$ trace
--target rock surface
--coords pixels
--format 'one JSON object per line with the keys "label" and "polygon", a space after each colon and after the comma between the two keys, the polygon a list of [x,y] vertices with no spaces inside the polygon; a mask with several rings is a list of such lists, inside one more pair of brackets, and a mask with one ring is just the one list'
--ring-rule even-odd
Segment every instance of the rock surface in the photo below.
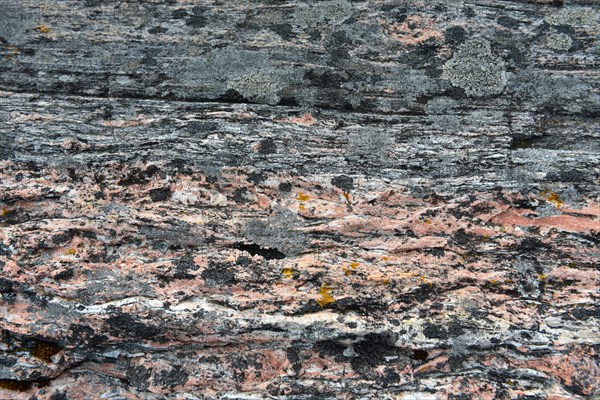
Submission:
{"label": "rock surface", "polygon": [[522,399],[585,399],[600,394],[600,189],[599,6],[592,0],[268,1],[106,0],[0,0],[0,399]]}

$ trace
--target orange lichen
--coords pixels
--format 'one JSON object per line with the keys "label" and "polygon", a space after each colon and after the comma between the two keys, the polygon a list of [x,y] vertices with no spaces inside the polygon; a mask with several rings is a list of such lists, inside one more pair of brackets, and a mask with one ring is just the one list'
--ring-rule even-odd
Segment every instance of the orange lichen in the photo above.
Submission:
{"label": "orange lichen", "polygon": [[346,276],[348,276],[351,274],[352,270],[354,270],[360,266],[360,263],[358,262],[351,262],[349,265],[349,267],[342,267],[342,268],[344,271]]}
{"label": "orange lichen", "polygon": [[425,219],[424,223],[427,224],[431,224],[432,223],[430,219]]}
{"label": "orange lichen", "polygon": [[319,288],[319,293],[320,297],[317,299],[317,303],[322,307],[323,307],[328,304],[334,303],[336,301],[335,300],[331,294],[331,293],[333,289],[332,287],[325,284],[324,284]]}
{"label": "orange lichen", "polygon": [[387,285],[391,283],[389,282],[391,282],[389,278],[385,278],[383,281],[383,284]]}
{"label": "orange lichen", "polygon": [[307,201],[309,200],[309,196],[300,192],[299,194],[298,192],[296,199],[300,201]]}
{"label": "orange lichen", "polygon": [[31,355],[45,362],[49,363],[53,362],[52,361],[51,357],[61,351],[61,348],[57,344],[40,340],[36,340],[33,347],[30,352]]}
{"label": "orange lichen", "polygon": [[45,34],[50,32],[50,28],[44,25],[41,25],[35,28],[42,33],[46,33]]}
{"label": "orange lichen", "polygon": [[282,269],[282,273],[285,277],[289,279],[293,277],[294,271],[293,269],[289,267],[286,267]]}
{"label": "orange lichen", "polygon": [[559,208],[563,205],[563,201],[558,194],[552,191],[548,190],[545,190],[541,192],[541,196],[548,202],[552,204],[557,208]]}
{"label": "orange lichen", "polygon": [[296,199],[300,201],[298,208],[300,211],[304,211],[305,209],[305,207],[304,202],[309,200],[309,196],[300,192],[297,195]]}
{"label": "orange lichen", "polygon": [[382,256],[381,259],[383,261],[388,261],[390,258],[387,256]]}
{"label": "orange lichen", "polygon": [[74,248],[68,248],[70,249],[66,250],[64,254],[67,255],[73,255],[77,254],[77,250]]}

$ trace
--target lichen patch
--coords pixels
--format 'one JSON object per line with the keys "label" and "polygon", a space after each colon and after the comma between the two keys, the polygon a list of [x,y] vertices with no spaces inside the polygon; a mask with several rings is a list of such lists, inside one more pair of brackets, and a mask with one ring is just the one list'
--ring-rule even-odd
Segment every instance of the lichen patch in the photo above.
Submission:
{"label": "lichen patch", "polygon": [[319,298],[317,299],[317,303],[322,307],[335,302],[335,300],[331,293],[333,289],[332,287],[325,284],[324,284],[320,287],[319,292]]}
{"label": "lichen patch", "polygon": [[506,71],[506,64],[503,59],[492,54],[490,42],[481,38],[476,38],[468,41],[458,47],[452,59],[448,60],[444,66],[444,71],[441,78],[447,79],[455,86],[462,88],[468,96],[477,97],[501,94],[507,82]]}

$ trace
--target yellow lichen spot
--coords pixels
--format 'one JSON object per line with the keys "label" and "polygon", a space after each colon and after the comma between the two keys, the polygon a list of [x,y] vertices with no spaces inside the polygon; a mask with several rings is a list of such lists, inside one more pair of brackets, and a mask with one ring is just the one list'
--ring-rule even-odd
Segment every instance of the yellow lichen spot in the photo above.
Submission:
{"label": "yellow lichen spot", "polygon": [[498,281],[494,279],[493,278],[490,282],[494,285],[497,285],[498,283]]}
{"label": "yellow lichen spot", "polygon": [[360,263],[358,262],[351,262],[349,265],[349,267],[342,267],[346,276],[349,276],[352,272],[352,270],[354,270],[360,266]]}
{"label": "yellow lichen spot", "polygon": [[504,283],[511,284],[513,283],[513,280],[511,279],[506,279],[504,282]]}
{"label": "yellow lichen spot", "polygon": [[543,281],[547,279],[547,275],[543,274],[538,274],[537,276],[539,280]]}
{"label": "yellow lichen spot", "polygon": [[77,250],[74,248],[68,248],[70,249],[66,250],[64,254],[67,255],[73,255],[77,254]]}
{"label": "yellow lichen spot", "polygon": [[308,195],[304,194],[301,192],[297,195],[296,199],[300,201],[308,201],[310,199]]}
{"label": "yellow lichen spot", "polygon": [[389,278],[385,278],[383,281],[384,284],[386,285],[390,284],[390,280]]}
{"label": "yellow lichen spot", "polygon": [[334,303],[336,301],[335,300],[331,294],[331,293],[333,289],[332,287],[325,284],[323,284],[319,290],[319,295],[321,296],[317,299],[317,303],[322,307],[323,307],[328,304]]}
{"label": "yellow lichen spot", "polygon": [[433,288],[433,283],[429,281],[428,281],[426,277],[421,275],[420,277],[419,275],[420,280],[424,283],[429,285],[431,289],[432,286]]}
{"label": "yellow lichen spot", "polygon": [[390,258],[387,256],[382,256],[381,259],[383,261],[389,261]]}
{"label": "yellow lichen spot", "polygon": [[541,192],[541,194],[548,202],[553,204],[556,208],[560,208],[562,206],[563,202],[563,201],[558,194],[552,191],[548,190],[545,190]]}
{"label": "yellow lichen spot", "polygon": [[44,25],[41,25],[36,28],[36,29],[42,33],[44,33],[45,34],[50,32],[50,28]]}
{"label": "yellow lichen spot", "polygon": [[10,214],[10,210],[6,209],[4,209],[0,212],[0,216],[4,216],[8,214],[9,212]]}
{"label": "yellow lichen spot", "polygon": [[431,224],[432,223],[430,219],[425,219],[425,224]]}
{"label": "yellow lichen spot", "polygon": [[304,211],[305,209],[305,208],[304,204],[300,204],[298,207],[298,208],[300,211]]}
{"label": "yellow lichen spot", "polygon": [[284,269],[283,267],[282,273],[285,277],[289,279],[293,277],[294,271],[293,269],[289,267],[285,267]]}

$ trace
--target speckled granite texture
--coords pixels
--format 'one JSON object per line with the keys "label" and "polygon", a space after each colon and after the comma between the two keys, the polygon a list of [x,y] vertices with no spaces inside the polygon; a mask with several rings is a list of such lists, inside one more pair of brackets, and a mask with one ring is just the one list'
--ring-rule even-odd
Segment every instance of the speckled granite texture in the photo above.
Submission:
{"label": "speckled granite texture", "polygon": [[358,1],[238,0],[0,0],[0,400],[131,399],[463,399],[568,400],[600,397],[600,84],[599,5],[594,0],[372,0]]}

